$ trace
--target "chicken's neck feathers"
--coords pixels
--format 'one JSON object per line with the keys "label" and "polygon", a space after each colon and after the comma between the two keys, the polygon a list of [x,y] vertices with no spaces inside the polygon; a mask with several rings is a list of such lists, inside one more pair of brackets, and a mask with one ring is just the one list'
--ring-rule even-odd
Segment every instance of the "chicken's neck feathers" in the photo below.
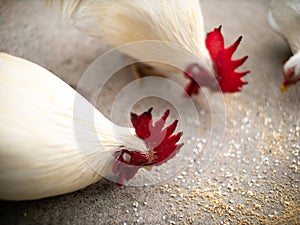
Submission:
{"label": "chicken's neck feathers", "polygon": [[283,36],[284,36],[291,48],[294,55],[300,50],[300,0],[287,0],[283,1],[273,0],[271,2],[269,14],[269,21],[273,28]]}

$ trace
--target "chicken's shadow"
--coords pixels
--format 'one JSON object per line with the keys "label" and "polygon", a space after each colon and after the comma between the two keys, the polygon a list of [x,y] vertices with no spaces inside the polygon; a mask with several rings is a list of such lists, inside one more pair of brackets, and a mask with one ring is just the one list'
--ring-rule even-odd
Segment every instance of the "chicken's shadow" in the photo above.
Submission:
{"label": "chicken's shadow", "polygon": [[38,221],[38,217],[46,213],[49,215],[49,225],[55,220],[51,220],[55,218],[57,222],[57,217],[60,218],[68,217],[68,220],[72,220],[72,215],[75,213],[82,216],[86,211],[82,207],[82,203],[102,212],[101,208],[106,209],[105,202],[110,201],[110,196],[115,196],[111,193],[116,192],[121,189],[114,183],[110,181],[105,179],[101,179],[100,181],[81,190],[74,192],[66,194],[37,200],[25,201],[0,201],[0,224],[16,224],[21,221],[26,222]]}

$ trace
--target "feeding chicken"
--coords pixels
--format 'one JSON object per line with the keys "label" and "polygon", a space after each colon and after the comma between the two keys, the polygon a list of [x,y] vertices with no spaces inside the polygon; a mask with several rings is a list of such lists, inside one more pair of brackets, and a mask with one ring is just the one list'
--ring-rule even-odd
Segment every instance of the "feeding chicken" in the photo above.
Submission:
{"label": "feeding chicken", "polygon": [[288,87],[293,84],[294,84],[300,80],[300,0],[271,0],[270,8],[268,16],[269,22],[274,30],[276,31],[284,37],[289,45],[293,54],[285,63],[283,67],[284,79],[281,89],[283,91]]}
{"label": "feeding chicken", "polygon": [[167,110],[160,119],[153,123],[151,109],[139,115],[131,113],[131,120],[133,128],[122,127],[114,124],[104,116],[86,100],[67,84],[45,69],[29,61],[2,53],[0,53],[0,97],[1,101],[0,120],[0,199],[11,200],[24,200],[37,199],[76,191],[96,182],[103,176],[110,173],[116,177],[116,182],[120,185],[133,178],[140,168],[160,165],[170,159],[178,152],[182,145],[177,143],[183,133],[173,134],[177,125],[177,120],[168,126],[164,127],[169,111]]}
{"label": "feeding chicken", "polygon": [[[146,45],[138,49],[126,48],[122,48],[122,52],[137,60],[143,61],[145,54],[155,59],[167,59],[173,61],[173,67],[157,62],[138,63],[139,67],[136,71],[142,74],[161,75],[160,71],[173,71],[179,68],[184,68],[184,76],[190,80],[185,89],[188,95],[197,94],[200,86],[206,86],[214,90],[219,90],[223,92],[235,92],[240,91],[242,86],[248,82],[241,81],[241,77],[246,75],[249,71],[238,72],[234,71],[246,61],[247,56],[236,60],[231,59],[241,40],[241,36],[230,48],[225,48],[224,43],[224,39],[220,27],[207,34],[205,39],[205,33],[202,14],[199,0],[189,0],[185,1],[177,0],[164,1],[158,0],[118,0],[114,1],[98,0],[47,0],[53,3],[59,3],[63,16],[70,19],[76,27],[87,32],[89,35],[97,37],[114,47],[116,47],[126,44],[149,40],[154,40],[161,41],[167,45],[171,43],[190,53],[189,56],[184,56],[171,50],[165,50],[160,46]],[[151,71],[149,65],[156,69]],[[199,61],[204,62],[203,66]]]}

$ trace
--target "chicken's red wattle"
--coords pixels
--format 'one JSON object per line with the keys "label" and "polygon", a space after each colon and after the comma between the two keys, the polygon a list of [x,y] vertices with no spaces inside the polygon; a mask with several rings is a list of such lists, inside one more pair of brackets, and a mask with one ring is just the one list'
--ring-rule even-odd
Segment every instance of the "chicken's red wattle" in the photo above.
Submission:
{"label": "chicken's red wattle", "polygon": [[[179,144],[177,143],[182,135],[182,131],[176,134],[173,134],[177,126],[178,121],[176,120],[171,124],[164,128],[166,120],[169,115],[169,110],[166,110],[162,117],[153,124],[152,115],[152,107],[149,110],[139,115],[131,112],[131,120],[136,132],[137,136],[144,140],[146,145],[149,149],[147,153],[143,153],[135,151],[130,151],[126,149],[122,149],[118,155],[114,164],[112,172],[117,175],[117,184],[122,185],[125,180],[129,180],[132,179],[139,169],[145,166],[156,166],[160,165],[175,156],[176,154],[183,145],[182,143]],[[129,159],[125,160],[123,155],[128,153]]]}
{"label": "chicken's red wattle", "polygon": [[[241,87],[248,83],[240,79],[251,71],[250,70],[238,72],[234,71],[240,66],[247,60],[248,56],[243,57],[239,59],[231,60],[233,55],[240,43],[243,37],[239,37],[229,48],[225,48],[224,43],[224,38],[221,32],[221,26],[215,29],[211,32],[208,33],[205,41],[206,47],[210,55],[215,73],[215,77],[218,82],[220,89],[223,93],[233,92],[237,92],[241,91]],[[200,87],[200,83],[205,77],[203,73],[195,74],[187,69],[185,72],[185,76],[191,80],[185,89],[187,94],[190,95],[197,94]],[[204,83],[203,87],[204,86],[209,86]]]}

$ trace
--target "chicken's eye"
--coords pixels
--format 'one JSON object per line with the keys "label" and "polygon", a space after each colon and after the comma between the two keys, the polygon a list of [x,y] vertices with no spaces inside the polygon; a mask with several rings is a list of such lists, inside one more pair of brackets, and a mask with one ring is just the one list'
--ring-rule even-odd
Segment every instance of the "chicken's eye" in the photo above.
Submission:
{"label": "chicken's eye", "polygon": [[131,159],[131,155],[127,154],[129,153],[124,152],[122,156],[123,160],[128,163],[129,163]]}

